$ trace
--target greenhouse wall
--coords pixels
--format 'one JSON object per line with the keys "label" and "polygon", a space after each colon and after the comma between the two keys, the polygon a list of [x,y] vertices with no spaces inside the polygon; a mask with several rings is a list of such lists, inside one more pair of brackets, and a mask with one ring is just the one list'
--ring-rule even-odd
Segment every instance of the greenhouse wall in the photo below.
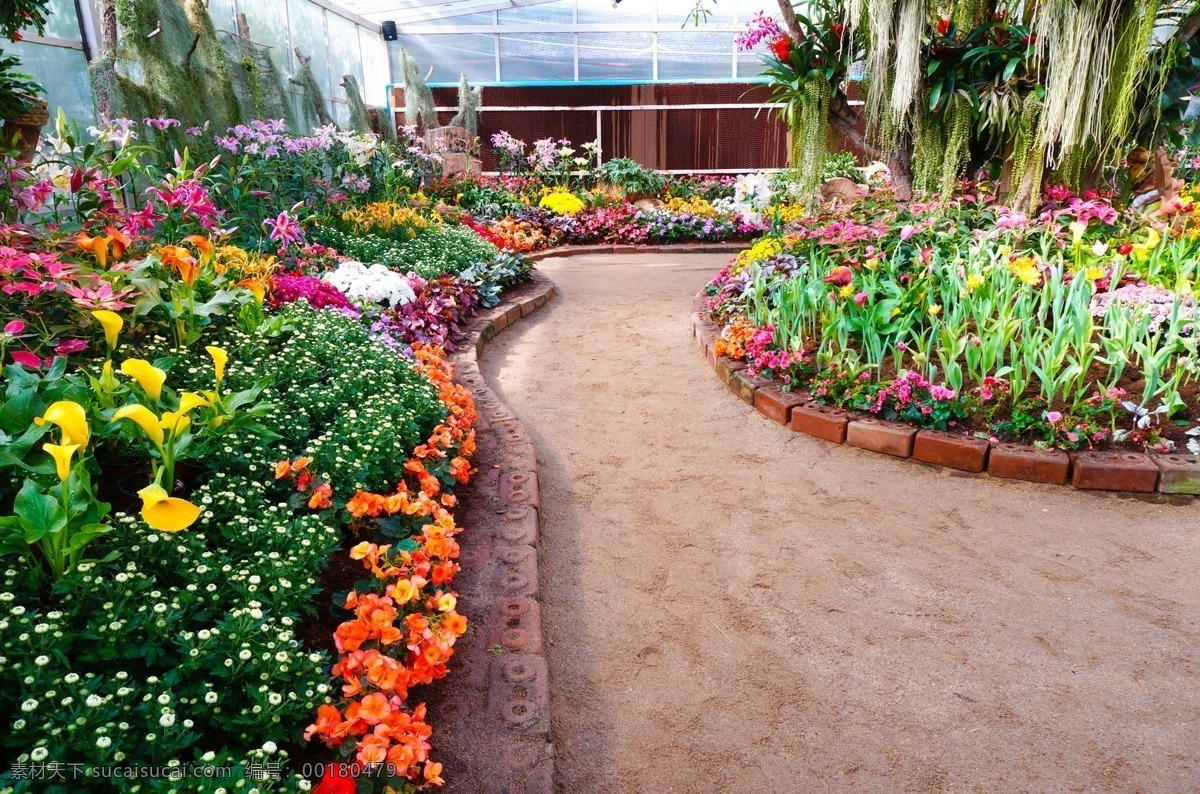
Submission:
{"label": "greenhouse wall", "polygon": [[400,51],[410,54],[433,87],[443,122],[453,114],[460,75],[484,89],[479,131],[485,170],[497,165],[487,142],[495,132],[506,131],[525,140],[553,137],[581,142],[600,139],[603,158],[630,157],[648,167],[674,171],[738,171],[787,165],[787,130],[773,117],[769,94],[755,88],[763,65],[756,54],[738,52],[734,38],[744,22],[760,10],[778,8],[767,0],[733,0],[714,4],[709,18],[699,26],[689,20],[694,0],[627,0],[614,8],[610,0],[555,0],[548,2],[397,25],[397,39],[389,45],[397,122],[404,107]]}
{"label": "greenhouse wall", "polygon": [[[387,51],[377,24],[322,0],[211,0],[208,10],[218,31],[236,36],[238,15],[244,13],[252,41],[269,49],[271,59],[285,77],[294,74],[298,67],[294,47],[311,60],[311,65],[336,121],[344,127],[350,118],[342,77],[348,74],[357,77],[367,104],[386,105],[388,80]],[[23,41],[5,45],[21,58],[24,69],[44,85],[52,115],[60,108],[73,120],[88,124],[95,121],[94,102],[88,78],[87,63],[98,48],[97,11],[89,0],[51,0],[49,22],[44,36],[26,34]],[[293,85],[285,85],[297,103],[300,95]]]}

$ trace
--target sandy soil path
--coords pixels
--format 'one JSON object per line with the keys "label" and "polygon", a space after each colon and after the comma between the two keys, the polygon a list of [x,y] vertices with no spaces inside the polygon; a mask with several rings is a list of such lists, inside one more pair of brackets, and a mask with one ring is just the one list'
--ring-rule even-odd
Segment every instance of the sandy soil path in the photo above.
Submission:
{"label": "sandy soil path", "polygon": [[596,256],[541,262],[561,297],[485,349],[483,373],[533,433],[541,464],[543,517],[541,569],[559,789],[566,792],[1024,791],[1200,791],[1200,535],[1198,510],[1066,489],[974,479],[800,436],[766,421],[726,391],[693,346],[688,315],[691,299],[726,257]]}

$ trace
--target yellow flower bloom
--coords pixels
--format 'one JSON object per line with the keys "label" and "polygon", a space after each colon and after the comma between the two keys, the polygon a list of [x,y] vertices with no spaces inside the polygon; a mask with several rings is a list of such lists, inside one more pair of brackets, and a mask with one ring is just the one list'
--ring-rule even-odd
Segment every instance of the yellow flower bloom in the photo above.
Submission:
{"label": "yellow flower bloom", "polygon": [[41,426],[48,422],[59,427],[63,435],[63,442],[67,444],[75,444],[81,447],[86,447],[90,439],[90,431],[88,427],[85,409],[78,403],[71,401],[58,401],[49,406],[43,416],[35,418],[35,424]]}
{"label": "yellow flower bloom", "polygon": [[440,612],[448,612],[454,609],[457,602],[455,597],[450,594],[445,594],[438,599],[437,606]]}
{"label": "yellow flower bloom", "polygon": [[1042,275],[1035,262],[1031,256],[1025,256],[1008,262],[1008,268],[1013,275],[1023,282],[1031,286],[1039,286],[1042,280]]}
{"label": "yellow flower bloom", "polygon": [[143,503],[141,515],[148,525],[154,529],[166,532],[177,532],[187,528],[196,521],[201,511],[199,507],[183,499],[171,496],[156,482],[137,492]]}
{"label": "yellow flower bloom", "polygon": [[966,282],[966,288],[968,293],[974,292],[978,288],[982,286],[987,282],[985,280],[980,274],[972,273],[968,275]]}
{"label": "yellow flower bloom", "polygon": [[931,317],[935,317],[941,313],[942,306],[938,304],[935,304],[929,307],[929,314]]}
{"label": "yellow flower bloom", "polygon": [[65,482],[68,478],[70,473],[72,457],[81,447],[77,444],[69,444],[57,445],[48,443],[43,445],[43,450],[50,454],[54,458],[56,465],[56,471],[60,480]]}
{"label": "yellow flower bloom", "polygon": [[223,379],[224,373],[228,357],[228,353],[221,348],[214,346],[207,346],[206,350],[214,362],[215,374],[215,379],[219,384]]}
{"label": "yellow flower bloom", "polygon": [[398,604],[405,604],[412,600],[418,594],[417,590],[410,579],[400,579],[394,583],[390,589],[390,595]]}
{"label": "yellow flower bloom", "polygon": [[104,330],[106,342],[111,350],[117,346],[117,339],[119,334],[123,327],[124,321],[117,313],[109,310],[97,310],[92,312],[93,317],[99,321]]}
{"label": "yellow flower bloom", "polygon": [[143,359],[126,359],[121,366],[122,373],[135,379],[152,399],[156,401],[160,400],[163,385],[166,378],[166,373]]}
{"label": "yellow flower bloom", "polygon": [[839,290],[839,292],[842,297],[848,297],[855,293],[855,286],[852,284],[848,284],[843,286]]}
{"label": "yellow flower bloom", "polygon": [[117,410],[110,421],[114,422],[125,419],[135,422],[155,445],[161,448],[164,441],[164,435],[163,428],[158,417],[146,407],[139,404],[131,404]]}

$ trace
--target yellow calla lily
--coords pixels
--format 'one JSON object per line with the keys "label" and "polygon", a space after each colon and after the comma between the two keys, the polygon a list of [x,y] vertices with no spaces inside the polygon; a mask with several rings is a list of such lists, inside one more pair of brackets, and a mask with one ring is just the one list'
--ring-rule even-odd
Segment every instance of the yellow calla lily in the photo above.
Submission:
{"label": "yellow calla lily", "polygon": [[227,352],[221,348],[214,346],[207,346],[206,350],[214,361],[215,379],[218,384],[223,380],[224,373],[228,357]]}
{"label": "yellow calla lily", "polygon": [[48,422],[57,426],[62,430],[64,443],[86,447],[90,439],[90,431],[88,427],[85,409],[78,403],[71,401],[58,401],[49,406],[43,416],[35,418],[35,424],[41,426]]}
{"label": "yellow calla lily", "polygon": [[104,330],[106,342],[110,349],[114,349],[117,345],[118,336],[123,327],[124,323],[123,319],[115,312],[108,310],[97,310],[92,312],[92,316],[100,323]]}
{"label": "yellow calla lily", "polygon": [[190,427],[191,421],[184,411],[177,411],[164,413],[159,423],[162,430],[170,432],[175,436],[182,434]]}
{"label": "yellow calla lily", "polygon": [[203,396],[199,394],[191,392],[186,392],[180,395],[180,401],[178,413],[183,414],[188,413],[196,408],[210,405],[209,401]]}
{"label": "yellow calla lily", "polygon": [[153,400],[158,401],[161,397],[162,388],[166,378],[166,373],[143,359],[126,359],[121,365],[121,372],[135,379]]}
{"label": "yellow calla lily", "polygon": [[135,422],[155,445],[161,448],[164,441],[164,434],[158,417],[146,407],[139,404],[131,404],[117,410],[110,421],[114,422],[125,419]]}
{"label": "yellow calla lily", "polygon": [[43,450],[50,454],[55,460],[57,474],[60,480],[65,482],[68,478],[70,473],[72,457],[81,447],[77,444],[69,444],[57,445],[48,443],[43,445]]}
{"label": "yellow calla lily", "polygon": [[171,496],[156,482],[138,491],[143,503],[141,515],[148,525],[154,529],[166,532],[177,532],[187,528],[196,521],[201,512],[199,507],[183,499]]}

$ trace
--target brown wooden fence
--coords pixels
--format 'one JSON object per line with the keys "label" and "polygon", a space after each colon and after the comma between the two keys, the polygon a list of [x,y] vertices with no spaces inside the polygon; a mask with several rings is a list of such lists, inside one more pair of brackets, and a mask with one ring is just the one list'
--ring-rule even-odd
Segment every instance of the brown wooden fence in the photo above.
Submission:
{"label": "brown wooden fence", "polygon": [[[548,137],[570,139],[576,146],[599,138],[603,160],[627,156],[650,168],[684,172],[735,172],[787,166],[789,133],[770,108],[770,96],[761,85],[750,83],[716,83],[670,84],[657,83],[628,85],[483,86],[479,131],[485,170],[496,170],[496,161],[489,142],[492,134],[503,130],[527,142]],[[448,122],[457,103],[457,88],[434,88],[434,96],[442,123]],[[402,122],[403,88],[395,87],[392,101]]]}

